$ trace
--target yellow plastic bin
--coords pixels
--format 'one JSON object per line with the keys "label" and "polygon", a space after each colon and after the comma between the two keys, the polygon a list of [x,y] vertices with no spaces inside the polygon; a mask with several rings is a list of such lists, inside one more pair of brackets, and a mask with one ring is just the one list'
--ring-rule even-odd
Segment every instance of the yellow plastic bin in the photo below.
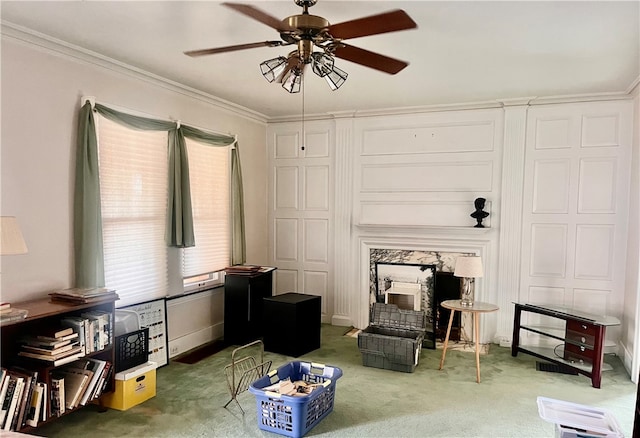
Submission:
{"label": "yellow plastic bin", "polygon": [[108,407],[119,410],[126,410],[156,396],[156,372],[157,364],[154,362],[147,362],[147,363],[125,370],[116,374],[115,379],[115,391],[104,395],[102,399],[103,404]]}

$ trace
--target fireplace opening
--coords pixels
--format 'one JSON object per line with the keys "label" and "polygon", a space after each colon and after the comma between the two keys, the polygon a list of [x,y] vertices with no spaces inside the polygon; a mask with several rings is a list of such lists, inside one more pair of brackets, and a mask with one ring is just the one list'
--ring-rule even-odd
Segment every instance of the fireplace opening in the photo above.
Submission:
{"label": "fireplace opening", "polygon": [[[441,301],[456,299],[460,299],[461,278],[454,276],[452,272],[446,272],[438,271],[436,274],[435,288],[436,310],[436,339],[440,341],[444,341],[451,311],[440,306]],[[461,333],[461,312],[455,312],[449,339],[452,341],[459,341]]]}

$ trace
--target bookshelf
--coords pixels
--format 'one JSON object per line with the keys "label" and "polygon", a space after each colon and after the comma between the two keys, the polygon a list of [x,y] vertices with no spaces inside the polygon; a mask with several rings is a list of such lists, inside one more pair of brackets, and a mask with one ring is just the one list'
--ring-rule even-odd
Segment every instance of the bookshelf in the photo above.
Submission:
{"label": "bookshelf", "polygon": [[[46,383],[48,393],[46,399],[50,408],[51,402],[50,392],[51,388],[52,372],[58,368],[44,361],[24,357],[17,355],[22,349],[19,339],[26,335],[36,335],[40,333],[46,333],[52,327],[58,326],[63,318],[69,316],[79,316],[87,312],[96,311],[106,312],[111,315],[111,328],[113,328],[113,316],[115,312],[115,302],[119,297],[112,295],[103,300],[95,301],[90,303],[76,304],[64,302],[52,302],[49,297],[28,301],[11,303],[11,307],[28,310],[28,315],[24,319],[5,323],[0,327],[1,345],[1,367],[7,369],[18,367],[39,373],[36,381]],[[114,364],[115,356],[115,350],[113,346],[113,336],[111,336],[111,342],[99,351],[87,352],[81,359],[96,359]],[[54,421],[60,417],[50,414],[45,419],[38,422],[36,427],[27,425],[23,427],[17,427],[17,432],[29,432],[44,424]],[[112,373],[105,387],[104,392],[111,392],[115,388],[114,379],[114,373]],[[61,415],[66,415],[85,406],[80,405],[66,411]]]}

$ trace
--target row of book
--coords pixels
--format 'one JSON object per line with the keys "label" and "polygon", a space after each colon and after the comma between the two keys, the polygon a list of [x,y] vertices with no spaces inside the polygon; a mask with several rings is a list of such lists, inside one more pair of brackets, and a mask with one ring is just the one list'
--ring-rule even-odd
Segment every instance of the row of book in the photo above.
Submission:
{"label": "row of book", "polygon": [[51,384],[52,388],[51,397],[51,414],[57,416],[64,414],[67,410],[71,410],[79,406],[84,406],[90,401],[98,399],[102,393],[108,386],[113,371],[113,367],[111,362],[93,358],[83,358],[51,372]]}
{"label": "row of book", "polygon": [[98,398],[108,386],[113,370],[112,362],[91,358],[77,360],[51,372],[50,386],[46,383],[38,380],[38,371],[29,370],[21,367],[4,368],[0,369],[0,429],[7,431],[19,431],[26,426],[37,427],[39,422],[45,421],[52,416],[60,416],[66,412]]}
{"label": "row of book", "polygon": [[15,431],[19,430],[27,425],[31,426],[37,424],[38,420],[43,419],[39,410],[36,417],[36,411],[31,409],[37,397],[37,404],[42,405],[42,397],[45,391],[43,385],[37,383],[38,372],[17,367],[10,369],[0,368],[1,383],[0,390],[0,430]]}
{"label": "row of book", "polygon": [[77,316],[66,316],[60,319],[59,326],[43,329],[37,333],[22,338],[19,356],[46,362],[48,366],[60,366],[73,361],[88,354],[102,350],[113,343],[113,313],[99,310],[93,310],[82,313]]}

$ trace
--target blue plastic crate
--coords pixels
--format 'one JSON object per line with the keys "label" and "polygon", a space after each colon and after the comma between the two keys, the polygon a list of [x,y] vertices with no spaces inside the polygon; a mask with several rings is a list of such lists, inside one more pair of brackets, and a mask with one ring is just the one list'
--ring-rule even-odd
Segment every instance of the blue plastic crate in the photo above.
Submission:
{"label": "blue plastic crate", "polygon": [[[295,438],[302,437],[333,410],[336,382],[342,375],[342,371],[337,367],[301,361],[292,361],[267,374],[250,385],[249,391],[256,396],[258,425],[260,429]],[[267,391],[261,389],[288,378],[293,382],[300,380],[310,383],[321,383],[324,385],[316,389],[306,396],[289,396]]]}

